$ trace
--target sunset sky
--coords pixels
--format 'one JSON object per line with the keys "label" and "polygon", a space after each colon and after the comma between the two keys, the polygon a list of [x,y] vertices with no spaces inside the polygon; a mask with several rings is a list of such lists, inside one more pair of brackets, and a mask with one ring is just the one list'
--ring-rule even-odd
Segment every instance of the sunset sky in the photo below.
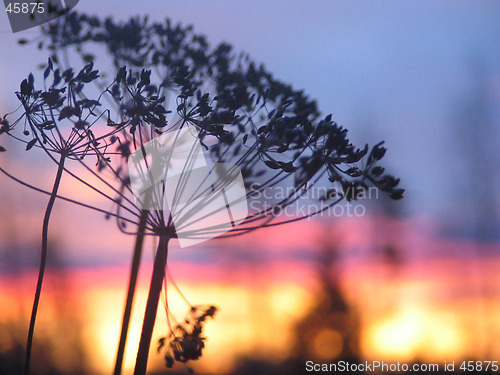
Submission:
{"label": "sunset sky", "polygon": [[[174,242],[168,269],[192,304],[217,304],[221,312],[207,326],[207,351],[199,365],[200,371],[212,374],[229,373],[243,356],[281,361],[292,353],[296,325],[310,314],[323,293],[318,262],[324,249],[330,247],[337,253],[331,273],[351,309],[360,319],[359,355],[368,359],[441,361],[500,356],[500,345],[494,340],[500,333],[500,178],[500,1],[395,1],[261,0],[245,2],[177,0],[173,1],[108,1],[80,0],[76,10],[123,19],[139,14],[158,20],[168,17],[173,21],[193,25],[196,32],[205,34],[212,46],[224,40],[263,64],[279,78],[316,99],[323,114],[333,113],[334,120],[348,128],[354,145],[384,141],[388,149],[383,165],[402,180],[406,198],[398,202],[366,202],[367,214],[362,217],[319,218],[282,227],[262,230],[233,240],[214,240],[193,248],[181,249]],[[110,373],[115,351],[133,238],[119,233],[115,223],[94,212],[58,201],[52,220],[51,237],[55,248],[40,314],[41,337],[52,337],[65,326],[53,323],[55,315],[72,324],[89,360],[88,369],[99,374]],[[0,351],[9,349],[19,338],[23,344],[37,275],[40,227],[47,197],[27,190],[0,174],[0,327],[11,326],[12,339],[0,339]],[[21,38],[37,38],[38,28],[13,34],[3,9],[0,16],[0,115],[18,107],[14,93],[22,80],[48,57],[33,45],[21,47],[15,42]],[[25,152],[20,146],[0,140],[9,152],[0,153],[0,166],[38,186],[49,189],[56,169],[39,155]],[[137,341],[153,256],[153,243],[148,239],[130,342]],[[111,208],[77,182],[68,178],[62,182],[61,193]],[[172,288],[171,309],[180,320],[188,308]],[[62,348],[57,357],[62,369],[70,369],[76,360]],[[166,332],[165,310],[160,311],[155,339]],[[127,348],[126,369],[132,367],[137,342]],[[152,367],[161,369],[162,359],[152,344]],[[321,337],[334,337],[333,332],[323,332],[311,347],[321,347]],[[73,309],[60,303],[62,295],[73,305]],[[66,344],[54,342],[56,349]]]}
{"label": "sunset sky", "polygon": [[[500,85],[500,25],[498,19],[500,4],[496,1],[376,1],[318,1],[312,4],[298,0],[256,1],[231,4],[225,1],[146,1],[139,7],[136,1],[106,1],[81,0],[76,9],[94,14],[124,19],[132,15],[146,14],[152,19],[169,19],[194,25],[196,31],[206,34],[212,46],[224,40],[232,44],[236,51],[246,51],[256,62],[261,62],[279,78],[305,91],[309,96],[317,100],[322,113],[333,113],[335,121],[349,128],[354,144],[373,143],[384,139],[389,149],[386,161],[405,182],[408,190],[405,206],[409,211],[423,211],[441,219],[459,221],[455,203],[464,189],[457,182],[465,177],[461,163],[456,126],[462,104],[470,98],[477,85],[483,85],[482,90],[486,90],[493,119],[499,119]],[[36,29],[12,35],[5,12],[0,12],[0,44],[5,50],[0,56],[0,75],[2,79],[1,102],[11,108],[16,105],[12,92],[33,68],[46,59],[36,48],[16,46],[16,39],[36,37]],[[491,147],[498,146],[498,126]]]}

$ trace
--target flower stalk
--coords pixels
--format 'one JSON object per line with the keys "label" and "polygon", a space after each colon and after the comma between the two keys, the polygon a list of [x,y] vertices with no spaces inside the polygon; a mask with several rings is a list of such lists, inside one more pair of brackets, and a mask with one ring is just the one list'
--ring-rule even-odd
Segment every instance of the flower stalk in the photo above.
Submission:
{"label": "flower stalk", "polygon": [[139,221],[132,261],[126,302],[122,320],[122,324],[114,371],[114,375],[120,375],[122,371],[123,362],[126,343],[131,315],[134,296],[135,293],[141,258],[147,222],[149,211],[143,208]]}
{"label": "flower stalk", "polygon": [[165,272],[168,252],[168,242],[173,236],[167,233],[161,233],[159,236],[159,242],[154,262],[153,270],[146,307],[140,341],[135,366],[134,375],[145,375],[146,373],[150,346],[157,313],[158,306],[165,276]]}
{"label": "flower stalk", "polygon": [[35,325],[41,293],[45,271],[48,251],[48,233],[50,217],[57,195],[64,169],[64,165],[66,157],[64,153],[62,153],[59,161],[58,168],[49,200],[45,212],[43,221],[41,247],[41,256],[37,284],[32,310],[27,341],[25,357],[25,363],[24,374],[28,375],[30,370],[31,356]]}

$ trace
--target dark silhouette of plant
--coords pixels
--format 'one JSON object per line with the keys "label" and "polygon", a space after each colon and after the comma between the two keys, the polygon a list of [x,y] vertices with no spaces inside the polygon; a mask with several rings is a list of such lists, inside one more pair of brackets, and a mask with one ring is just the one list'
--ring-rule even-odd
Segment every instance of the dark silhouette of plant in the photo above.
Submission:
{"label": "dark silhouette of plant", "polygon": [[173,367],[175,361],[185,363],[190,360],[195,360],[201,357],[205,339],[202,335],[202,328],[207,318],[213,318],[217,310],[216,306],[192,306],[183,323],[178,323],[171,331],[167,337],[161,338],[159,340],[158,353],[165,347],[165,355],[166,366],[169,368]]}
{"label": "dark silhouette of plant", "polygon": [[[377,164],[387,151],[380,142],[370,150],[368,145],[359,150],[349,142],[346,130],[333,121],[331,115],[321,117],[314,101],[292,87],[277,80],[261,65],[257,65],[245,54],[236,55],[226,42],[211,49],[204,36],[193,33],[192,27],[173,26],[168,20],[161,24],[136,17],[124,23],[116,23],[110,18],[103,20],[83,14],[71,13],[45,26],[39,47],[48,49],[51,54],[47,75],[61,71],[69,76],[73,65],[84,65],[78,86],[80,91],[88,87],[100,93],[97,100],[101,107],[92,101],[86,102],[97,120],[107,116],[107,121],[117,132],[101,137],[102,145],[89,147],[97,157],[99,171],[95,172],[83,159],[78,161],[112,192],[106,193],[69,171],[72,176],[114,202],[113,211],[91,207],[116,219],[121,232],[137,235],[115,371],[115,375],[120,373],[144,235],[153,235],[159,237],[134,374],[145,374],[158,305],[165,277],[169,241],[174,238],[197,240],[208,238],[237,236],[259,228],[284,224],[325,212],[343,200],[356,200],[371,186],[375,186],[395,200],[401,198],[404,190],[398,188],[399,180],[388,174]],[[252,202],[250,213],[236,226],[214,220],[200,228],[193,229],[193,223],[215,218],[222,209],[215,209],[205,217],[195,217],[192,209],[170,212],[163,208],[146,209],[145,204],[156,194],[163,198],[165,187],[150,189],[147,197],[138,202],[134,200],[126,163],[132,152],[141,151],[146,156],[145,145],[170,133],[190,129],[192,136],[206,151],[205,155],[211,164],[204,180],[215,176],[215,182],[208,189],[203,182],[194,187],[180,179],[173,201],[180,200],[184,191],[189,191],[190,199],[199,199],[210,204],[211,189],[226,189],[232,181],[219,176],[233,176],[241,170],[247,194],[238,201]],[[184,362],[200,357],[203,346],[202,324],[215,313],[215,307],[201,308],[192,305],[187,323],[176,325],[159,344],[166,347],[166,360],[169,367],[176,361]],[[49,118],[56,130],[64,118],[74,118],[74,127],[87,127],[74,101]],[[319,202],[306,212],[291,217],[281,214],[285,208],[307,201],[309,192],[321,188],[322,193]],[[100,55],[87,52],[97,50],[113,62],[113,68],[97,75],[92,68],[99,63]],[[262,198],[262,193],[286,187],[286,194],[270,200]],[[64,197],[60,198],[82,205],[89,205]],[[136,224],[136,230],[129,230],[127,224]],[[24,106],[26,118],[30,106]],[[154,162],[146,166],[151,171]],[[167,166],[171,158],[163,161]]]}
{"label": "dark silhouette of plant", "polygon": [[[44,74],[45,89],[36,91],[33,74],[21,82],[20,90],[15,94],[21,103],[23,113],[11,124],[5,115],[1,122],[0,134],[4,133],[26,144],[26,151],[35,147],[43,149],[48,156],[57,163],[58,167],[43,220],[42,230],[41,253],[39,272],[29,329],[27,343],[25,365],[25,374],[29,373],[31,352],[36,318],[44,276],[48,249],[48,233],[50,217],[55,201],[67,159],[83,159],[90,154],[102,158],[107,145],[103,140],[119,130],[119,126],[114,127],[103,136],[95,136],[91,128],[101,118],[92,111],[100,105],[99,100],[91,100],[86,97],[84,91],[84,84],[91,82],[98,77],[98,72],[93,69],[93,63],[87,64],[76,76],[71,69],[61,73],[59,69],[55,69],[50,58]],[[22,134],[18,134],[20,125],[24,124]],[[52,82],[47,86],[47,78],[52,78]],[[62,133],[69,127],[69,134]]]}

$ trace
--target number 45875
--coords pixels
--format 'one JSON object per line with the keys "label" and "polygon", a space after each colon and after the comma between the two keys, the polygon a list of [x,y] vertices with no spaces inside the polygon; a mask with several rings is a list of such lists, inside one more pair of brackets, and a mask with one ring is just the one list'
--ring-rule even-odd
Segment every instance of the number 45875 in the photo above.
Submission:
{"label": "number 45875", "polygon": [[498,365],[498,361],[463,361],[460,367],[461,370],[469,372],[473,372],[486,371],[490,370],[494,372],[498,371],[499,367]]}
{"label": "number 45875", "polygon": [[39,2],[34,2],[32,3],[9,3],[6,8],[6,12],[9,13],[13,13],[17,14],[21,13],[25,14],[30,13],[32,14],[36,12],[37,13],[44,13],[45,9],[43,3]]}

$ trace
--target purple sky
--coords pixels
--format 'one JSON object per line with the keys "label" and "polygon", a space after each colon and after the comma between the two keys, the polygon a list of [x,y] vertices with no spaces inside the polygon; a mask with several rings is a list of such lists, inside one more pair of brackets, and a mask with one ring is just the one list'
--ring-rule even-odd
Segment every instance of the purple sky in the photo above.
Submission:
{"label": "purple sky", "polygon": [[[310,2],[295,0],[231,2],[218,0],[134,1],[107,1],[81,0],[77,10],[123,19],[134,14],[148,14],[153,20],[169,17],[174,21],[193,24],[197,32],[206,34],[212,45],[224,40],[232,44],[236,50],[247,51],[254,60],[261,62],[279,78],[294,85],[318,100],[320,109],[326,114],[333,113],[335,120],[350,129],[354,144],[372,143],[384,138],[389,149],[385,162],[395,174],[401,177],[407,190],[406,205],[408,212],[430,215],[440,219],[455,220],[458,197],[450,193],[458,180],[466,178],[458,153],[452,120],[456,117],[458,104],[469,98],[474,76],[472,67],[477,61],[483,68],[484,86],[493,109],[500,107],[500,2],[496,1],[318,1]],[[37,29],[12,35],[5,11],[0,11],[0,112],[17,107],[13,93],[31,70],[47,58],[30,47],[18,47],[15,42],[18,38],[31,38],[37,36]],[[499,142],[498,131],[489,138],[494,151]],[[500,112],[497,108],[491,120],[500,126]],[[498,171],[493,174],[498,186]],[[492,157],[498,159],[497,152]]]}

